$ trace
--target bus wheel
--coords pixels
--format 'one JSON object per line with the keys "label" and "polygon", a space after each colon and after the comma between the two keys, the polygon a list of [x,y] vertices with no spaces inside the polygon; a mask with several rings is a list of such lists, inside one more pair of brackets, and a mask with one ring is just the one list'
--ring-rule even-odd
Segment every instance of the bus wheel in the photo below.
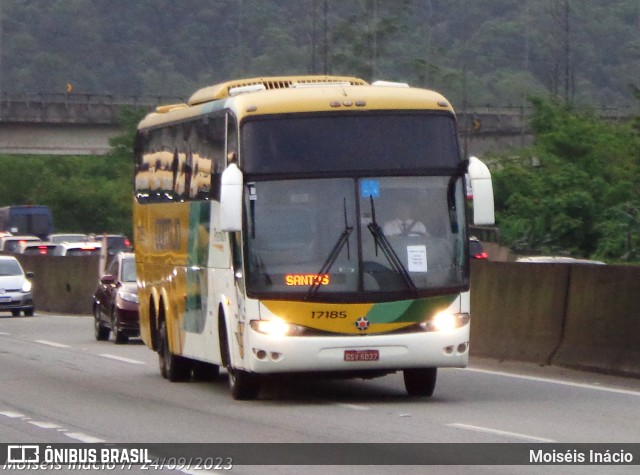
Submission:
{"label": "bus wheel", "polygon": [[159,346],[158,351],[160,371],[163,377],[172,382],[186,381],[189,378],[191,369],[189,360],[177,355],[175,355],[170,351],[166,327],[166,323],[162,320],[159,332]]}
{"label": "bus wheel", "polygon": [[412,368],[403,370],[405,387],[408,394],[412,396],[419,396],[428,397],[432,396],[435,388],[437,376],[437,368]]}
{"label": "bus wheel", "polygon": [[218,377],[219,373],[219,366],[214,364],[197,361],[193,361],[193,376],[195,380],[200,381],[214,381]]}
{"label": "bus wheel", "polygon": [[232,396],[235,400],[253,400],[257,398],[260,388],[260,379],[257,375],[242,370],[229,368],[227,368],[229,375],[229,385]]}

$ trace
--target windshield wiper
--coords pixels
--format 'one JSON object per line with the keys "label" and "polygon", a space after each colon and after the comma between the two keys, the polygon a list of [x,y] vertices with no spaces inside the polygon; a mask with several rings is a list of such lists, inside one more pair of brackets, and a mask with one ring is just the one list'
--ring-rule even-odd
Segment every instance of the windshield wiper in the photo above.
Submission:
{"label": "windshield wiper", "polygon": [[402,279],[405,284],[411,291],[416,292],[417,288],[412,279],[409,273],[378,224],[377,224],[375,216],[375,209],[372,196],[370,196],[372,222],[367,226],[372,235],[373,235],[376,248],[376,256],[379,245],[393,269]]}
{"label": "windshield wiper", "polygon": [[347,259],[350,260],[350,251],[348,243],[349,236],[353,230],[353,227],[348,225],[346,205],[346,198],[344,198],[343,203],[344,221],[345,227],[329,255],[323,264],[321,270],[315,275],[317,276],[307,293],[307,298],[317,293],[320,287],[322,279],[321,276],[328,273],[334,263],[345,245],[347,245]]}

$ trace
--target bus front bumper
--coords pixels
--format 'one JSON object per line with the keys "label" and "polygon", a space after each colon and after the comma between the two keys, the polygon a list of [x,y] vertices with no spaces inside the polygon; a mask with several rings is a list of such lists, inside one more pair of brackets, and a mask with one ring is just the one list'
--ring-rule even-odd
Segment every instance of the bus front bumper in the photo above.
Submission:
{"label": "bus front bumper", "polygon": [[273,337],[250,330],[247,341],[246,370],[258,373],[308,372],[315,371],[394,371],[409,368],[440,367],[464,367],[468,366],[469,346],[469,325],[447,332],[423,332],[387,335],[347,336]]}

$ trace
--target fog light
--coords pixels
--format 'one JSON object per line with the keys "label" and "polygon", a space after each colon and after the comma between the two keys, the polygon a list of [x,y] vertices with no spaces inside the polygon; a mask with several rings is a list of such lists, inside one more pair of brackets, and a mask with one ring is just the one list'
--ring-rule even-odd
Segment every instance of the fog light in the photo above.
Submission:
{"label": "fog light", "polygon": [[267,355],[266,351],[262,350],[258,350],[254,349],[254,352],[257,358],[261,360],[265,359]]}
{"label": "fog light", "polygon": [[454,350],[454,347],[452,346],[448,346],[444,348],[445,353],[448,354],[452,354]]}
{"label": "fog light", "polygon": [[270,354],[270,358],[275,361],[277,361],[281,358],[281,354],[276,352],[271,352]]}
{"label": "fog light", "polygon": [[464,353],[467,349],[467,343],[461,343],[463,344],[459,344],[457,348],[458,353]]}

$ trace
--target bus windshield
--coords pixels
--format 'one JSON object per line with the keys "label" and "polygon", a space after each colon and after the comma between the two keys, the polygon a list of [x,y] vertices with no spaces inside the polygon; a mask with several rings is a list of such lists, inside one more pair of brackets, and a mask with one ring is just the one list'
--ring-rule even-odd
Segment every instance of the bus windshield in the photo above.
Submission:
{"label": "bus windshield", "polygon": [[264,298],[283,298],[299,300],[382,301],[419,295],[435,295],[468,286],[468,271],[465,256],[464,196],[462,178],[454,176],[383,176],[360,178],[334,178],[258,181],[248,183],[249,190],[246,194],[247,232],[245,240],[247,288],[248,295]]}
{"label": "bus windshield", "polygon": [[312,115],[290,114],[250,120],[243,124],[242,155],[242,169],[248,175],[343,173],[348,172],[370,173],[374,170],[408,174],[408,171],[431,170],[457,170],[459,159],[455,121],[452,115],[436,112],[395,112],[389,112]]}

